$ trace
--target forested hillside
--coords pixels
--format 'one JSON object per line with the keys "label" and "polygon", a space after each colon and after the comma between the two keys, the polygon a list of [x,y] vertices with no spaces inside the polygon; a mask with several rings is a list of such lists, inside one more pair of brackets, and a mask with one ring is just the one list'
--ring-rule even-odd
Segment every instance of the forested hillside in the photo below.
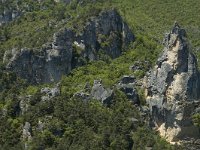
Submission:
{"label": "forested hillside", "polygon": [[[185,51],[177,54],[179,62],[174,72],[166,69],[167,75],[161,72],[160,78],[166,77],[166,84],[155,78],[168,88],[169,79],[176,77],[176,73],[187,72],[189,75],[183,79],[188,81],[188,90],[198,86],[198,82],[190,84],[190,80],[200,81],[197,66],[200,55],[200,3],[196,0],[167,0],[153,0],[149,1],[145,0],[62,0],[58,1],[52,0],[0,0],[0,149],[5,150],[57,150],[63,150],[67,149],[74,150],[99,150],[106,149],[121,150],[170,149],[186,149],[187,145],[177,143],[173,145],[167,142],[165,138],[160,136],[158,131],[152,129],[157,128],[152,124],[156,122],[152,116],[145,90],[146,78],[153,73],[149,70],[154,66],[168,68],[171,64],[166,67],[163,64],[159,65],[160,55],[164,48],[165,52],[175,45],[177,41],[181,43],[177,51]],[[200,125],[199,113],[195,102],[195,107],[190,107],[196,110],[192,114],[196,126]],[[188,67],[183,68],[181,63],[187,60]],[[185,30],[179,29],[174,22],[178,22]],[[148,88],[152,91],[149,97],[153,98],[154,89]],[[166,32],[170,37],[166,45]],[[177,101],[179,102],[180,96],[176,96]],[[165,37],[164,45],[163,47],[163,37]],[[163,58],[162,63],[167,60]],[[162,94],[167,97],[166,93]],[[176,39],[172,39],[173,35]],[[172,40],[174,44],[170,44]]]}

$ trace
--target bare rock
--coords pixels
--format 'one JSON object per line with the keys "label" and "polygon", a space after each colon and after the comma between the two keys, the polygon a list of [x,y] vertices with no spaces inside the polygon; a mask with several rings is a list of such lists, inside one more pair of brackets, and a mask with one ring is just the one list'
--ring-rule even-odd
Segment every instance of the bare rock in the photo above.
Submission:
{"label": "bare rock", "polygon": [[21,114],[24,115],[29,109],[30,101],[32,96],[30,95],[26,95],[28,96],[23,96],[19,97],[20,101],[19,105]]}
{"label": "bare rock", "polygon": [[154,124],[160,132],[161,135],[171,142],[177,141],[182,138],[186,137],[198,137],[199,133],[198,129],[193,125],[191,117],[196,107],[194,101],[199,101],[200,97],[200,81],[199,72],[197,66],[197,62],[195,56],[190,52],[188,43],[187,43],[185,30],[181,28],[176,22],[171,32],[165,36],[164,43],[164,48],[162,56],[160,56],[155,67],[151,71],[149,77],[148,75],[146,90],[147,98],[147,102],[149,105],[152,117]]}
{"label": "bare rock", "polygon": [[25,122],[25,124],[23,128],[23,139],[26,141],[31,140],[32,136],[31,135],[31,124],[29,122]]}
{"label": "bare rock", "polygon": [[107,88],[106,88],[102,85],[101,80],[96,80],[95,79],[94,84],[92,88],[91,93],[92,98],[100,101],[104,104],[109,105],[112,103],[113,91],[111,89]]}
{"label": "bare rock", "polygon": [[101,12],[97,17],[91,18],[85,25],[81,33],[77,33],[69,29],[62,29],[53,35],[53,39],[51,42],[44,44],[42,49],[37,50],[33,49],[23,48],[20,50],[14,50],[6,51],[4,57],[4,62],[6,65],[7,70],[15,72],[19,76],[24,79],[25,79],[30,83],[43,83],[56,82],[60,80],[63,75],[70,73],[71,70],[79,66],[85,65],[89,61],[99,60],[101,55],[106,55],[112,58],[120,57],[123,48],[127,47],[130,42],[134,41],[134,36],[126,23],[122,19],[115,9]]}
{"label": "bare rock", "polygon": [[56,87],[50,88],[46,87],[41,89],[41,94],[43,94],[43,96],[41,98],[42,101],[47,101],[55,97],[60,95],[60,89],[57,85]]}

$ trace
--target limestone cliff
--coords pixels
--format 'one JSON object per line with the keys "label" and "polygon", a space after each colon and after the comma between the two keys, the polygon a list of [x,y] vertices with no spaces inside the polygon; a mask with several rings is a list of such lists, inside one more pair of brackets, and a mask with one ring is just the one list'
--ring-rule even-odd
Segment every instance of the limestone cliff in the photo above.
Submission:
{"label": "limestone cliff", "polygon": [[52,42],[45,44],[42,49],[36,50],[24,48],[20,50],[16,50],[6,51],[4,57],[4,61],[7,65],[7,70],[14,71],[16,74],[32,83],[45,83],[57,81],[64,75],[69,73],[72,69],[85,64],[89,61],[99,60],[102,55],[110,56],[111,58],[115,58],[121,55],[122,49],[126,47],[130,42],[134,41],[134,36],[127,25],[122,19],[118,13],[114,10],[108,10],[100,13],[97,17],[91,18],[89,22],[86,23],[82,31],[78,33],[70,29],[65,28],[61,30],[54,34]]}
{"label": "limestone cliff", "polygon": [[155,67],[151,71],[148,77],[147,82],[147,102],[150,108],[153,122],[162,136],[164,136],[168,141],[172,142],[176,141],[185,137],[195,137],[199,136],[199,132],[197,128],[193,126],[191,117],[196,106],[200,98],[200,79],[199,72],[197,66],[197,61],[195,57],[191,52],[186,38],[186,34],[185,30],[181,28],[176,22],[171,32],[167,34],[164,40],[164,49],[162,54],[159,58]]}

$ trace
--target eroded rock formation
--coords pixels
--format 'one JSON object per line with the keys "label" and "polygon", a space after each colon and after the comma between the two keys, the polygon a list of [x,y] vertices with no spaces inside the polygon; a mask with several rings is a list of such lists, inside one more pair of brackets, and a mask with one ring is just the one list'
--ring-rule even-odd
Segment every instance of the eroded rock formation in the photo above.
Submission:
{"label": "eroded rock formation", "polygon": [[86,83],[86,85],[84,89],[76,93],[75,93],[73,97],[75,98],[83,101],[86,102],[92,99],[98,100],[99,101],[103,104],[109,106],[112,102],[114,93],[112,89],[108,88],[107,88],[102,84],[102,80],[101,79],[99,80],[94,80],[94,83],[92,87],[90,87],[89,83]]}
{"label": "eroded rock formation", "polygon": [[12,51],[6,51],[4,57],[4,61],[7,65],[7,70],[13,71],[19,76],[25,79],[32,83],[47,83],[57,81],[64,75],[69,73],[72,69],[83,65],[89,61],[99,60],[102,55],[106,55],[112,58],[118,57],[121,53],[123,48],[129,45],[128,44],[134,40],[134,36],[127,25],[122,19],[118,13],[114,10],[111,10],[102,12],[95,18],[91,18],[89,22],[87,22],[81,33],[77,33],[69,29],[63,29],[53,35],[53,41],[49,43],[44,45],[42,49],[38,51],[30,49],[24,48],[20,50],[13,49]]}
{"label": "eroded rock formation", "polygon": [[199,72],[197,66],[197,61],[195,57],[191,52],[186,38],[186,34],[185,30],[181,28],[176,22],[174,26],[170,33],[166,35],[164,42],[164,49],[162,54],[159,58],[155,67],[151,71],[148,77],[147,82],[147,102],[149,105],[153,122],[160,133],[164,137],[170,142],[174,142],[186,137],[199,137],[199,131],[193,124],[191,118],[195,108],[198,104],[200,97],[200,79]]}

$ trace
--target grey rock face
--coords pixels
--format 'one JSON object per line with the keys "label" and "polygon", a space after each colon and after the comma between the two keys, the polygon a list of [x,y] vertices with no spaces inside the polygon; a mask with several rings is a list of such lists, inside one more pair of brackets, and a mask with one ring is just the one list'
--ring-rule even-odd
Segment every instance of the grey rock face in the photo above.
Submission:
{"label": "grey rock face", "polygon": [[93,86],[92,85],[91,89],[87,87],[91,87],[87,84],[89,83],[86,84],[85,89],[81,91],[74,94],[73,97],[79,100],[81,100],[85,102],[90,101],[88,100],[94,99],[100,101],[102,104],[109,105],[112,103],[113,95],[113,90],[104,87],[101,80],[95,80]]}
{"label": "grey rock face", "polygon": [[136,80],[134,76],[123,76],[121,80],[117,85],[117,88],[121,90],[121,91],[125,93],[128,99],[134,103],[132,104],[137,104],[139,105],[140,103],[139,96],[135,87],[135,82]]}
{"label": "grey rock face", "polygon": [[74,31],[67,29],[63,29],[58,32],[54,34],[52,42],[44,45],[42,49],[38,50],[32,50],[24,48],[19,51],[13,49],[12,52],[6,52],[4,56],[4,61],[7,65],[7,70],[13,71],[22,78],[32,83],[47,83],[57,81],[61,79],[62,75],[68,74],[72,69],[81,66],[90,61],[98,60],[100,54],[104,54],[111,57],[111,58],[115,58],[121,55],[122,49],[126,47],[130,42],[134,41],[134,36],[126,24],[115,10],[111,10],[100,13],[97,17],[92,19],[86,24],[81,33],[75,33]]}
{"label": "grey rock face", "polygon": [[[45,83],[57,81],[61,78],[62,75],[70,72],[71,70],[72,49],[70,44],[69,43],[73,37],[72,35],[72,31],[66,30],[62,32],[62,36],[59,35],[59,33],[55,34],[53,43],[50,45],[45,45],[45,47],[41,50],[37,52],[29,49],[24,48],[19,51],[15,50],[14,52],[10,53],[11,55],[12,56],[9,60],[7,64],[7,70],[13,71],[14,72],[19,76],[25,79],[29,82],[34,83]],[[10,54],[6,51],[4,58],[5,61],[7,59],[6,54]]]}
{"label": "grey rock face", "polygon": [[23,128],[22,136],[24,143],[24,149],[26,150],[30,149],[29,148],[28,142],[32,139],[31,131],[32,133],[31,129],[32,131],[31,124],[29,122],[25,122],[25,124]]}
{"label": "grey rock face", "polygon": [[147,91],[146,89],[147,97],[147,101],[149,105],[153,121],[160,132],[162,136],[166,137],[171,142],[178,140],[186,136],[194,136],[194,137],[199,135],[199,131],[193,126],[191,117],[193,112],[195,108],[195,101],[199,101],[200,97],[200,79],[199,72],[197,68],[197,63],[196,59],[193,54],[189,51],[189,47],[186,38],[186,34],[185,30],[179,27],[176,23],[175,25],[170,33],[166,35],[164,42],[165,46],[162,56],[160,56],[155,67],[151,71],[147,81]]}
{"label": "grey rock face", "polygon": [[108,104],[107,105],[111,104],[112,99],[113,95],[113,91],[109,89],[107,89],[102,85],[101,81],[97,80],[96,81],[95,79],[94,84],[92,88],[91,93],[92,98],[100,101],[104,104]]}
{"label": "grey rock face", "polygon": [[101,12],[98,17],[94,18],[91,18],[91,19],[84,28],[83,33],[79,34],[75,41],[73,46],[80,51],[78,55],[80,56],[78,57],[77,58],[77,53],[74,53],[73,58],[73,64],[72,68],[74,68],[74,66],[79,66],[83,64],[82,59],[83,58],[90,61],[97,60],[99,59],[99,53],[102,53],[111,57],[111,58],[115,58],[120,56],[122,51],[121,50],[127,46],[128,46],[128,44],[134,40],[134,36],[130,30],[127,25],[122,19],[118,13],[114,10],[108,10],[110,11]]}
{"label": "grey rock face", "polygon": [[0,26],[14,20],[15,19],[21,15],[21,14],[20,10],[17,10],[5,8],[3,12],[0,13]]}
{"label": "grey rock face", "polygon": [[30,140],[32,136],[31,135],[31,124],[28,122],[26,122],[23,128],[23,139],[26,140]]}
{"label": "grey rock face", "polygon": [[43,96],[41,98],[42,101],[47,101],[55,97],[60,95],[60,90],[58,86],[53,88],[49,88],[45,87],[47,88],[42,88],[41,90],[41,94],[43,94]]}
{"label": "grey rock face", "polygon": [[30,100],[32,96],[30,95],[28,95],[24,97],[19,97],[20,101],[19,105],[22,116],[23,115],[29,110]]}

